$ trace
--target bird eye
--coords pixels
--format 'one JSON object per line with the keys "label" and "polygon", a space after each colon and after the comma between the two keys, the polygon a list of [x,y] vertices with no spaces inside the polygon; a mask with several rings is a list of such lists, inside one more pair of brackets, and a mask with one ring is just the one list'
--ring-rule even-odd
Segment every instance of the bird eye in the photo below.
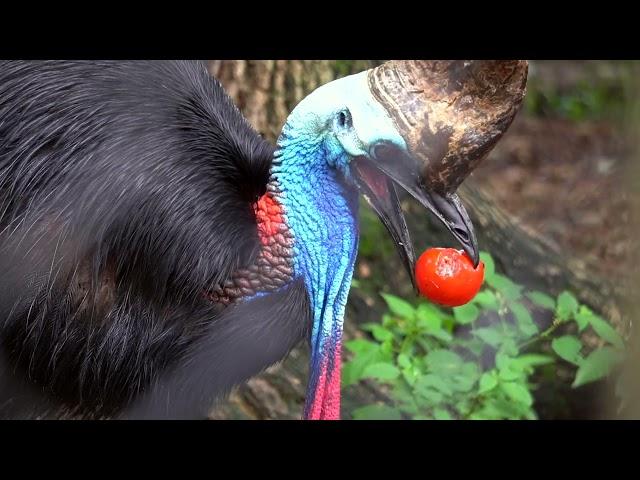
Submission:
{"label": "bird eye", "polygon": [[351,126],[351,118],[349,112],[343,110],[338,113],[337,118],[337,123],[340,128],[350,128]]}

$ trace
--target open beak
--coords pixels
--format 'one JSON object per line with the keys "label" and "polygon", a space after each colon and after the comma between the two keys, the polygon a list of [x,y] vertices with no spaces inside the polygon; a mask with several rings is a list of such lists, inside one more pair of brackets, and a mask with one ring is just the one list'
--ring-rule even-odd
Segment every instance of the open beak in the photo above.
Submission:
{"label": "open beak", "polygon": [[[416,256],[396,190],[398,185],[407,191],[422,205],[434,214],[445,226],[472,260],[475,267],[479,262],[479,251],[473,225],[464,207],[455,193],[444,195],[428,191],[421,183],[411,182],[412,175],[400,175],[388,169],[383,170],[385,165],[399,165],[406,164],[408,159],[395,163],[384,157],[371,158],[359,157],[353,160],[356,182],[361,193],[385,226],[392,238],[405,267],[410,275],[414,288],[416,288],[415,273]],[[396,152],[396,159],[403,156],[400,152]],[[386,150],[391,153],[392,149]]]}
{"label": "open beak", "polygon": [[525,94],[528,65],[526,61],[511,60],[457,61],[416,61],[390,61],[368,71],[367,78],[369,90],[375,102],[382,107],[393,121],[394,131],[401,136],[405,144],[380,135],[370,144],[366,145],[366,154],[353,160],[354,177],[363,195],[377,213],[394,240],[415,287],[414,269],[415,255],[404,217],[400,208],[396,188],[400,186],[439,219],[477,266],[479,262],[478,244],[472,223],[456,192],[459,185],[486,156],[510,125],[521,104]]}

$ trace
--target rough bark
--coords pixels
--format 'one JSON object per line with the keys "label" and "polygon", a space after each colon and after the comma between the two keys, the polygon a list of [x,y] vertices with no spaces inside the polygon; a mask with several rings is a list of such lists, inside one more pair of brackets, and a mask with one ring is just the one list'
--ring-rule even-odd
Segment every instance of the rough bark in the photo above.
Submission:
{"label": "rough bark", "polygon": [[262,135],[274,142],[291,109],[311,91],[341,75],[368,68],[372,63],[368,61],[354,61],[346,65],[327,60],[308,61],[298,60],[242,60],[226,61],[214,60],[209,63],[209,72],[219,80],[250,122]]}
{"label": "rough bark", "polygon": [[[491,195],[469,179],[459,190],[476,228],[481,249],[490,251],[496,260],[498,269],[521,284],[553,294],[569,289],[583,302],[610,319],[624,330],[628,328],[621,309],[624,287],[622,283],[594,277],[587,262],[561,253],[541,236],[524,229],[492,202]],[[292,107],[314,88],[339,76],[363,70],[379,63],[366,61],[343,62],[286,60],[272,61],[239,61],[210,61],[210,72],[218,78],[256,129],[268,139],[275,140]],[[211,418],[291,419],[300,417],[305,393],[308,352],[301,345],[282,364],[273,367],[237,389],[228,400],[222,402],[211,411]],[[407,201],[408,222],[412,229],[414,242],[427,245],[448,244],[452,241],[447,232],[411,203]],[[359,291],[351,291],[345,329],[346,339],[360,335],[356,324],[379,320],[371,307],[373,302]],[[343,416],[348,418],[348,413],[353,407],[366,404],[376,399],[385,399],[385,394],[367,383],[349,390],[343,401]],[[389,269],[390,277],[403,278],[404,272],[398,274],[398,266],[384,267]],[[408,278],[404,278],[406,285],[398,290],[408,292]]]}

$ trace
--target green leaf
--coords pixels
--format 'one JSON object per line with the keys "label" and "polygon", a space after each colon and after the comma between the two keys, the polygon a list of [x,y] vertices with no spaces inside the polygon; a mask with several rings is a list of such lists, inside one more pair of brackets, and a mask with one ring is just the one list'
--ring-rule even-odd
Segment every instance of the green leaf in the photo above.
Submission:
{"label": "green leaf", "polygon": [[467,350],[471,353],[476,357],[481,356],[486,347],[486,343],[477,338],[474,337],[469,339],[457,339],[457,344]]}
{"label": "green leaf", "polygon": [[622,338],[612,326],[600,317],[594,314],[592,314],[589,321],[591,326],[598,335],[602,339],[612,344],[616,347],[622,350],[625,346]]}
{"label": "green leaf", "polygon": [[537,306],[550,310],[555,310],[556,306],[555,300],[550,296],[544,293],[536,291],[526,292],[526,295],[529,299],[533,303]]}
{"label": "green leaf", "polygon": [[499,308],[499,303],[497,298],[493,291],[489,290],[483,290],[478,293],[474,298],[472,302],[479,305],[484,309],[495,310],[496,312]]}
{"label": "green leaf", "polygon": [[485,264],[485,280],[493,277],[495,273],[495,264],[493,259],[489,253],[484,251],[481,251],[479,256],[481,261]]}
{"label": "green leaf", "polygon": [[507,277],[499,274],[495,274],[494,276],[486,280],[490,285],[497,290],[508,300],[514,301],[519,299],[522,295],[521,294],[523,287],[516,284]]}
{"label": "green leaf", "polygon": [[500,353],[497,353],[495,359],[495,363],[496,367],[500,370],[506,369],[510,365],[513,360],[514,359],[502,352],[498,352]]}
{"label": "green leaf", "polygon": [[448,384],[441,376],[433,374],[428,374],[422,376],[417,380],[414,387],[420,390],[425,389],[432,388],[442,393],[447,396],[452,394],[453,392],[452,388]]}
{"label": "green leaf", "polygon": [[388,380],[393,380],[399,377],[400,373],[399,369],[395,366],[389,363],[380,362],[369,365],[364,369],[362,376],[365,377],[374,378],[385,381]]}
{"label": "green leaf", "polygon": [[399,366],[403,368],[407,368],[411,366],[412,365],[409,356],[405,354],[400,354],[399,356],[398,354],[397,362]]}
{"label": "green leaf", "polygon": [[500,344],[504,337],[502,333],[493,328],[479,328],[472,331],[475,335],[488,344],[495,347]]}
{"label": "green leaf", "polygon": [[467,377],[472,378],[474,382],[478,379],[480,375],[480,371],[479,366],[476,362],[471,361],[469,362],[465,362],[462,366],[462,374]]}
{"label": "green leaf", "polygon": [[554,351],[558,356],[566,361],[579,366],[583,360],[583,358],[580,352],[582,348],[582,344],[577,337],[570,335],[567,335],[560,337],[553,340],[551,346]]}
{"label": "green leaf", "polygon": [[501,384],[501,388],[505,393],[509,397],[514,401],[529,407],[533,404],[533,398],[530,393],[528,389],[523,386],[522,384],[514,382],[507,382]]}
{"label": "green leaf", "polygon": [[416,381],[415,393],[421,397],[429,403],[429,405],[435,405],[440,404],[443,400],[443,394],[439,392],[432,388],[427,387],[423,385],[419,385]]}
{"label": "green leaf", "polygon": [[439,330],[431,332],[427,332],[428,335],[432,336],[445,343],[449,343],[453,340],[453,336],[448,332],[445,330]]}
{"label": "green leaf", "polygon": [[532,336],[538,333],[538,329],[534,322],[531,315],[524,305],[520,303],[515,302],[510,305],[510,309],[514,315],[518,324],[518,326],[521,332],[528,336]]}
{"label": "green leaf", "polygon": [[575,388],[601,379],[607,376],[611,371],[622,359],[622,355],[617,351],[610,347],[604,347],[594,351],[582,361],[572,385]]}
{"label": "green leaf", "polygon": [[450,373],[458,371],[461,367],[463,362],[460,356],[453,352],[443,349],[436,349],[438,350],[433,350],[426,355],[425,360],[427,366],[431,371],[441,373]]}
{"label": "green leaf", "polygon": [[434,304],[425,302],[421,302],[417,307],[415,311],[417,316],[418,320],[425,320],[429,321],[429,319],[434,318],[442,319],[447,316],[444,311],[439,308]]}
{"label": "green leaf", "polygon": [[381,323],[383,327],[388,328],[386,329],[396,326],[398,322],[397,321],[393,316],[386,313],[384,314],[383,314]]}
{"label": "green leaf", "polygon": [[414,314],[414,310],[413,306],[404,300],[400,298],[393,295],[383,293],[381,295],[384,299],[392,313],[397,316],[408,319],[413,318]]}
{"label": "green leaf", "polygon": [[344,345],[346,349],[356,354],[361,354],[373,351],[378,350],[379,346],[375,343],[365,339],[353,339],[355,340],[346,341]]}
{"label": "green leaf", "polygon": [[436,314],[431,313],[427,313],[422,309],[416,311],[419,312],[417,326],[425,330],[434,331],[442,329],[442,320],[440,316]]}
{"label": "green leaf", "polygon": [[380,348],[381,356],[383,357],[384,361],[390,362],[394,359],[393,358],[394,349],[393,342],[388,340],[380,344]]}
{"label": "green leaf", "polygon": [[453,308],[454,317],[458,323],[464,325],[469,324],[476,320],[479,314],[479,309],[472,303],[470,303],[465,305],[458,307]]}
{"label": "green leaf", "polygon": [[460,374],[458,375],[454,375],[451,380],[452,385],[456,392],[461,392],[466,393],[471,391],[475,386],[478,379],[477,376],[471,376],[464,374]]}
{"label": "green leaf", "polygon": [[413,403],[413,391],[410,386],[409,386],[403,382],[395,382],[392,388],[391,392],[394,398],[398,403],[402,404],[406,404]]}
{"label": "green leaf", "polygon": [[373,363],[385,361],[387,356],[382,350],[380,345],[363,339],[356,339],[345,343],[345,347],[355,353],[355,357],[350,361],[346,362],[343,367],[342,376],[342,382],[345,387],[357,382],[363,377],[363,373],[366,367]]}
{"label": "green leaf", "polygon": [[589,326],[591,318],[593,314],[590,309],[584,306],[581,306],[577,313],[574,315],[574,319],[578,327],[578,331],[581,332],[585,330]]}
{"label": "green leaf", "polygon": [[534,367],[555,363],[555,358],[547,355],[535,354],[525,354],[511,360],[511,363],[517,365],[518,368],[524,371]]}
{"label": "green leaf", "polygon": [[393,339],[393,333],[385,328],[378,324],[372,324],[369,329],[374,337],[377,341],[382,342]]}
{"label": "green leaf", "polygon": [[508,382],[512,382],[521,378],[524,373],[518,368],[517,364],[510,362],[506,367],[499,370],[499,379]]}
{"label": "green leaf", "polygon": [[492,390],[498,385],[498,380],[495,371],[485,372],[481,377],[479,383],[479,388],[478,393],[483,394]]}
{"label": "green leaf", "polygon": [[400,411],[392,407],[381,405],[370,405],[358,408],[353,411],[353,418],[356,420],[401,420],[402,418]]}
{"label": "green leaf", "polygon": [[354,368],[352,362],[345,362],[342,367],[341,376],[341,384],[342,388],[343,388],[357,382],[356,374],[354,374]]}
{"label": "green leaf", "polygon": [[450,343],[453,339],[452,335],[442,327],[442,316],[438,314],[426,313],[425,310],[418,308],[418,317],[417,326],[422,329],[425,333],[446,343]]}
{"label": "green leaf", "polygon": [[452,416],[451,415],[446,409],[441,408],[437,408],[435,409],[434,409],[433,413],[435,420],[452,420]]}
{"label": "green leaf", "polygon": [[500,352],[512,357],[518,355],[519,351],[518,347],[515,341],[511,338],[505,338],[502,343],[500,347]]}
{"label": "green leaf", "polygon": [[578,307],[578,303],[575,297],[568,291],[563,291],[558,297],[557,305],[556,310],[556,315],[560,321],[566,321],[570,319],[577,311]]}
{"label": "green leaf", "polygon": [[420,375],[420,371],[412,365],[411,367],[407,367],[402,369],[402,376],[408,385],[414,386],[418,379]]}

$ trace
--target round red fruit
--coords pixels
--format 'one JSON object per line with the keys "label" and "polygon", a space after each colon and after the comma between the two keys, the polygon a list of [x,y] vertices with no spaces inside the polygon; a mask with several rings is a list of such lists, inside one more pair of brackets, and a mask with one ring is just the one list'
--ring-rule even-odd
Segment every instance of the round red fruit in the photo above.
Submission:
{"label": "round red fruit", "polygon": [[472,260],[464,251],[450,248],[429,248],[421,255],[416,264],[416,281],[421,294],[436,304],[451,307],[464,305],[473,299],[480,289],[484,278],[484,265],[482,261],[475,269]]}

